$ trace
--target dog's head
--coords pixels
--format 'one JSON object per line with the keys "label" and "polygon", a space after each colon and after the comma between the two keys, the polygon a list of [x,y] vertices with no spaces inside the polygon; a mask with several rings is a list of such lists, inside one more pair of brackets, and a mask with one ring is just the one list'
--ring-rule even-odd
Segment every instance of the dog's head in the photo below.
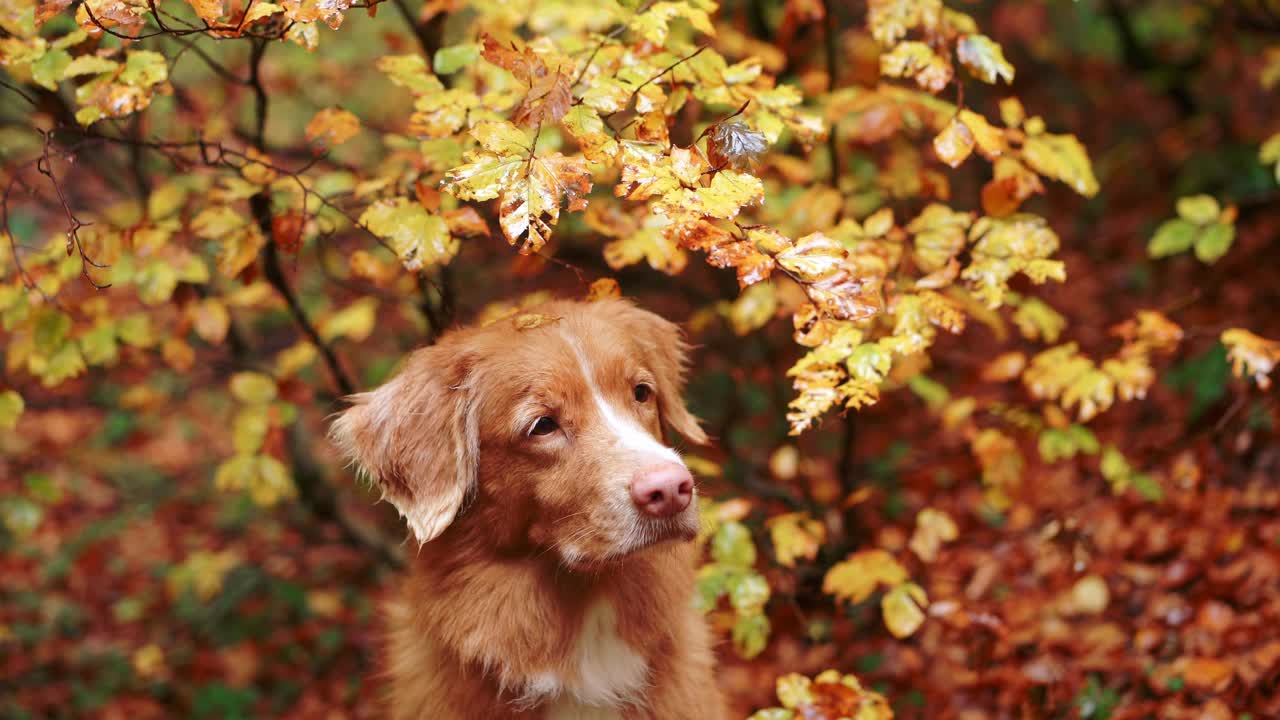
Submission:
{"label": "dog's head", "polygon": [[397,376],[374,391],[352,397],[354,404],[334,421],[331,434],[339,448],[367,474],[406,519],[418,542],[427,542],[444,532],[464,509],[479,531],[503,542],[554,550],[569,567],[585,566],[624,555],[664,540],[693,538],[697,528],[694,481],[678,454],[663,442],[663,423],[693,442],[704,443],[707,437],[682,402],[686,346],[676,325],[620,300],[591,303],[555,302],[530,310],[530,315],[448,334],[436,345],[412,353]]}

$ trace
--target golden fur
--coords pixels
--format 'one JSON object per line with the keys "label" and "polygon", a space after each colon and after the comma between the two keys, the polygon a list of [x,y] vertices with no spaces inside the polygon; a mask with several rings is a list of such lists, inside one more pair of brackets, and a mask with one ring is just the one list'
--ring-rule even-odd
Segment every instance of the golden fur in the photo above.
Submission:
{"label": "golden fur", "polygon": [[676,326],[620,300],[593,303],[555,302],[531,310],[539,322],[500,321],[487,327],[458,330],[410,356],[397,376],[377,390],[358,395],[333,424],[333,440],[402,513],[419,544],[407,581],[389,613],[390,716],[405,720],[468,718],[716,720],[724,711],[715,686],[709,633],[692,604],[697,516],[694,502],[671,517],[645,516],[631,499],[629,485],[648,468],[684,466],[662,439],[663,423],[698,444],[707,438],[681,400],[686,347]]}

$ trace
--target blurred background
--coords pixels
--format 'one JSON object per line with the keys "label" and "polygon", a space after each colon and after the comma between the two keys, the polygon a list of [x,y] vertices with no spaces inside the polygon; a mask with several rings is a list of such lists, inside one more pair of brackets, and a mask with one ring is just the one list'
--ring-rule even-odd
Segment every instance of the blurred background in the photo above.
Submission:
{"label": "blurred background", "polygon": [[[449,266],[382,281],[395,261],[351,259],[372,245],[348,226],[327,232],[267,207],[272,242],[255,245],[246,224],[261,217],[252,192],[222,178],[249,165],[256,146],[269,148],[272,165],[311,170],[311,188],[404,181],[407,153],[426,152],[406,132],[415,97],[376,68],[386,55],[423,54],[442,76],[440,49],[475,44],[472,22],[489,4],[409,0],[348,9],[334,30],[325,3],[283,3],[290,13],[313,12],[311,24],[253,25],[268,39],[159,31],[194,24],[199,4],[164,3],[165,12],[132,24],[137,3],[16,1],[0,12],[0,159],[5,187],[0,302],[5,363],[0,428],[0,718],[378,718],[380,604],[396,586],[404,533],[394,512],[354,479],[324,440],[326,419],[346,391],[380,384],[404,354],[451,325],[500,314],[534,293],[583,297],[594,280],[611,276],[637,302],[685,325],[696,348],[687,399],[716,441],[689,461],[703,478],[714,565],[736,556],[771,592],[749,621],[711,587],[701,590],[722,642],[720,680],[740,717],[774,704],[776,677],[834,668],[885,695],[900,718],[1280,718],[1280,447],[1275,443],[1276,389],[1236,376],[1220,334],[1234,326],[1280,338],[1277,180],[1280,122],[1280,7],[1275,3],[1100,0],[949,2],[1001,45],[1017,74],[1009,84],[958,83],[939,96],[997,117],[997,101],[1012,95],[1056,132],[1080,138],[1102,190],[1087,198],[1056,182],[1024,204],[1059,235],[1066,282],[1012,285],[1052,308],[1029,337],[1016,318],[974,310],[963,334],[940,333],[926,360],[892,375],[878,404],[830,414],[798,438],[789,435],[790,367],[803,355],[790,316],[806,300],[800,285],[779,278],[766,293],[741,294],[733,272],[711,267],[693,252],[679,276],[606,260],[600,220],[565,211],[545,252],[518,255],[499,234],[466,238]],[[926,120],[859,103],[858,91],[885,82],[864,2],[725,0],[705,43],[734,61],[753,55],[835,132],[809,149],[786,136],[758,164],[767,200],[752,217],[797,237],[891,206],[902,227],[930,201],[979,212],[991,164],[976,158],[953,170],[934,157]],[[1117,351],[1116,327],[1142,308],[1159,311],[1181,326],[1181,343],[1159,363],[1145,398],[1120,403],[1083,427],[1045,409],[1018,384],[992,382],[1001,353],[1034,354],[1049,345],[1045,322],[1093,358]],[[152,50],[164,57],[168,85],[130,115],[107,116],[79,134],[57,129],[95,102],[70,73],[21,56],[43,41],[46,55],[95,9],[112,29],[156,36],[67,41],[79,64],[85,42]],[[896,638],[881,618],[881,595],[848,603],[823,586],[833,565],[868,547],[892,553],[928,597],[918,629]],[[1205,194],[1235,235],[1217,261],[1148,249],[1162,224],[1182,214],[1178,199]],[[318,160],[308,122],[337,105],[358,118],[357,131]],[[959,427],[965,397],[1015,445],[984,457]],[[590,12],[566,2],[510,2],[504,11],[533,13],[533,35]],[[108,269],[77,245],[105,248],[107,228],[133,228]],[[205,198],[242,202],[242,218],[193,218]],[[209,163],[191,128],[241,150]],[[68,336],[109,361],[80,363],[58,351]],[[674,119],[672,133],[689,143],[713,116]],[[992,502],[993,461],[1017,480]],[[916,550],[921,525],[937,536],[932,551]],[[439,209],[438,191],[426,186],[416,197]],[[482,62],[465,48],[443,63]],[[834,704],[802,717],[841,717]],[[260,124],[258,87],[271,97]]]}

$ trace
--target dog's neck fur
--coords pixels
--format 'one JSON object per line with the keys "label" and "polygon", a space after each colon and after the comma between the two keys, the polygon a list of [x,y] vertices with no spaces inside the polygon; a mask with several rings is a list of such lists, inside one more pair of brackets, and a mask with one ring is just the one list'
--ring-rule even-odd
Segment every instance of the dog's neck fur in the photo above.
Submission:
{"label": "dog's neck fur", "polygon": [[606,709],[642,703],[645,686],[654,667],[671,647],[679,624],[669,621],[690,607],[693,578],[691,543],[664,543],[587,572],[570,572],[553,552],[497,546],[492,542],[482,545],[461,536],[484,530],[474,515],[419,550],[402,601],[409,621],[393,642],[430,641],[435,663],[441,670],[479,677],[491,695],[510,712],[571,704]]}

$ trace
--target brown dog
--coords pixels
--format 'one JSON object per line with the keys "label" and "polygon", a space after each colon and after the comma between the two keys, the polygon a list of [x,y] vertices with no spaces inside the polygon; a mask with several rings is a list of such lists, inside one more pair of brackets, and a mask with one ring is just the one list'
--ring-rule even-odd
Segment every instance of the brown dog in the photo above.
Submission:
{"label": "brown dog", "polygon": [[379,389],[358,395],[332,426],[332,438],[405,517],[420,547],[404,590],[390,612],[391,715],[403,719],[489,718],[715,720],[724,712],[714,681],[708,630],[692,605],[697,519],[693,479],[677,453],[662,441],[663,422],[695,443],[707,438],[681,400],[686,349],[677,326],[620,300],[591,303],[553,302],[490,326],[456,331],[409,357],[401,373]]}

